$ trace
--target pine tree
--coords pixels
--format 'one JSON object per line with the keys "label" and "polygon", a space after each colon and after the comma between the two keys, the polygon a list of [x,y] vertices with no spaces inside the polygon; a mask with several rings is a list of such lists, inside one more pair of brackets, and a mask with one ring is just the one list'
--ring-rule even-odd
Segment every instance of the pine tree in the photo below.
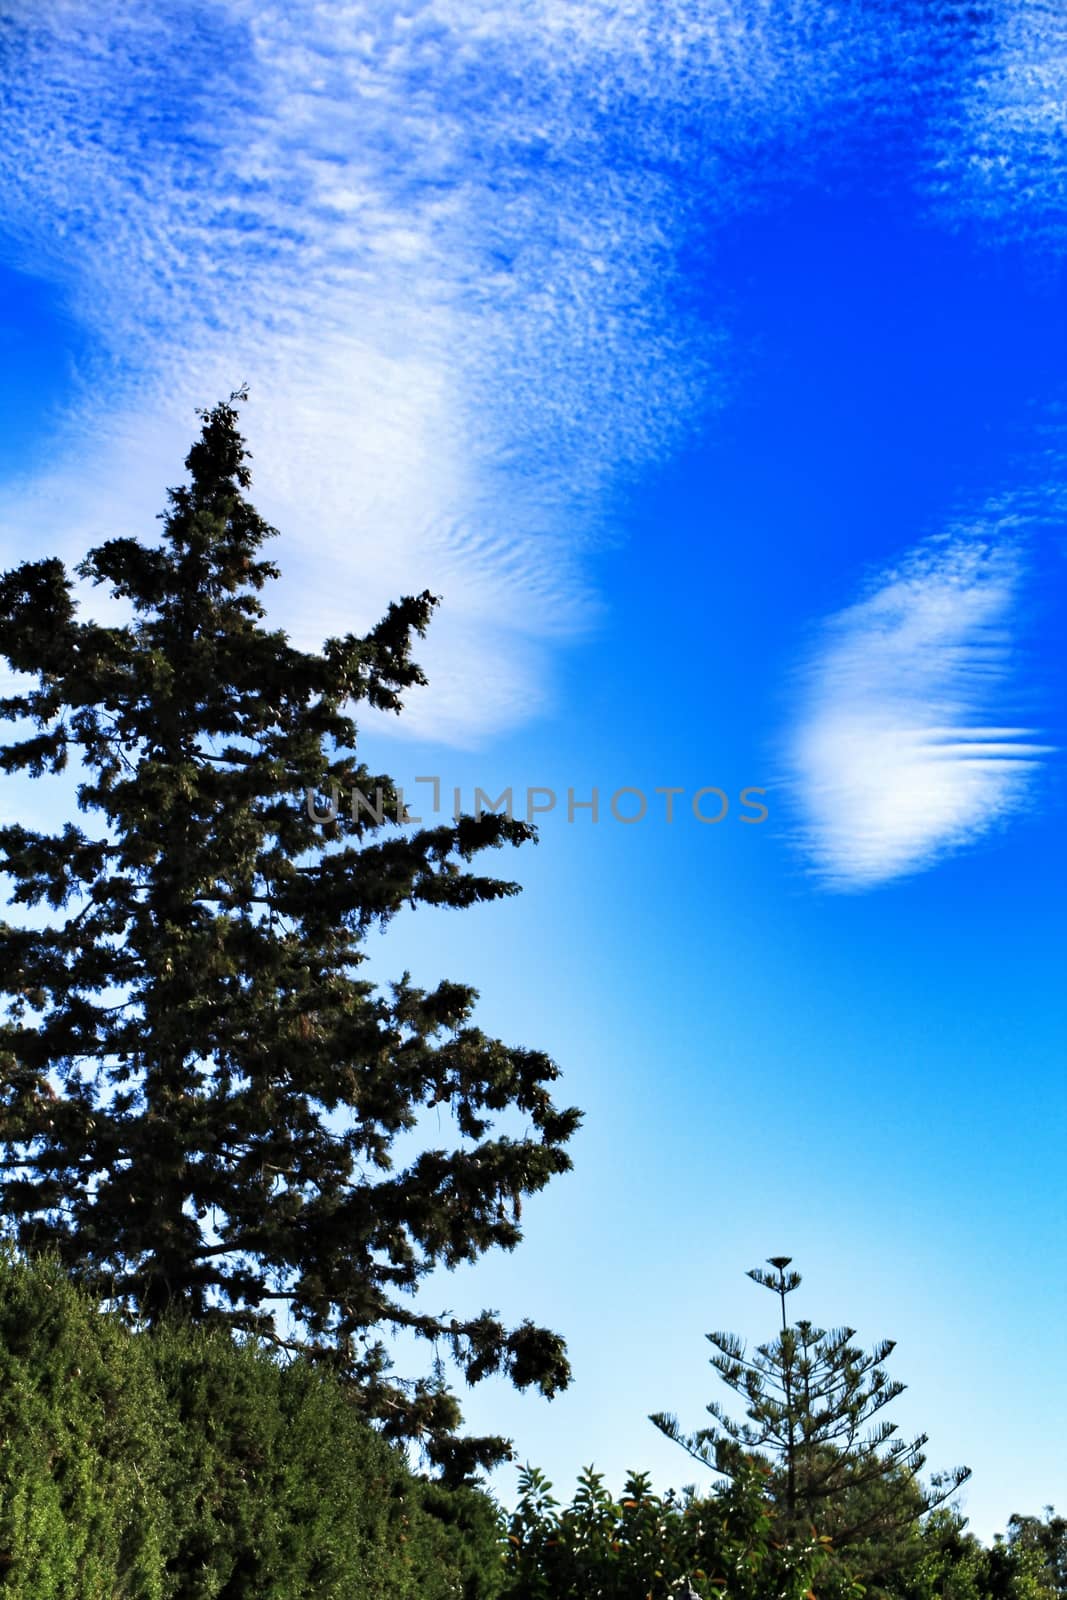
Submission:
{"label": "pine tree", "polygon": [[[273,531],[248,502],[249,457],[237,425],[241,392],[208,412],[186,462],[190,482],[170,491],[159,544],[116,537],[92,549],[76,573],[124,603],[129,621],[109,626],[79,619],[72,578],[56,559],[27,563],[0,579],[0,653],[31,685],[0,703],[19,735],[0,750],[0,770],[39,777],[78,762],[78,804],[98,825],[44,833],[16,823],[0,829],[0,863],[21,906],[48,909],[0,929],[0,984],[8,1002],[0,1037],[0,1216],[23,1249],[55,1248],[77,1278],[154,1324],[170,1311],[311,1352],[345,1372],[361,1405],[393,1438],[419,1437],[431,1460],[456,1477],[507,1454],[507,1440],[458,1438],[461,1416],[438,1359],[431,1379],[393,1376],[383,1333],[407,1329],[449,1352],[469,1382],[497,1371],[550,1396],[569,1380],[562,1338],[528,1320],[509,1330],[491,1310],[460,1318],[413,1303],[425,1275],[519,1243],[521,1201],[571,1165],[564,1148],[581,1117],[549,1096],[559,1069],[543,1054],[486,1037],[471,1021],[476,991],[453,981],[422,991],[406,975],[386,990],[360,975],[366,937],[408,904],[461,908],[516,893],[517,885],[468,870],[479,851],[531,839],[533,829],[494,811],[421,828],[403,824],[397,787],[356,758],[355,704],[399,712],[404,691],[425,681],[410,652],[437,603],[429,593],[400,600],[367,636],[335,638],[308,654],[265,626],[260,592],[278,571],[259,551]],[[445,1149],[430,1146],[424,1112],[433,1105],[453,1113]],[[355,791],[375,799],[323,824],[326,798]],[[397,1140],[419,1153],[395,1165]]]}
{"label": "pine tree", "polygon": [[803,1319],[789,1324],[786,1300],[801,1284],[801,1274],[789,1270],[791,1257],[770,1258],[771,1273],[757,1267],[747,1275],[780,1298],[781,1327],[777,1337],[749,1354],[738,1336],[717,1331],[706,1335],[714,1349],[710,1364],[744,1403],[746,1420],[740,1423],[716,1400],[707,1405],[713,1424],[686,1436],[674,1417],[660,1412],[650,1420],[704,1466],[731,1478],[753,1457],[766,1463],[782,1529],[791,1537],[811,1528],[831,1539],[835,1551],[848,1551],[851,1567],[867,1574],[890,1563],[892,1542],[926,1513],[949,1499],[971,1474],[963,1467],[920,1481],[927,1435],[910,1440],[898,1438],[896,1424],[879,1415],[906,1387],[887,1377],[883,1364],[894,1349],[893,1341],[882,1341],[868,1354],[853,1343],[855,1329],[824,1330]]}

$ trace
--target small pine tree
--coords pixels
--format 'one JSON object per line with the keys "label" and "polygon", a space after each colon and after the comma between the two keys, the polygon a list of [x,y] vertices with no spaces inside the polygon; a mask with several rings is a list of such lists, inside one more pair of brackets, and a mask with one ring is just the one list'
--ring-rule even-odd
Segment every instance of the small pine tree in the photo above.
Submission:
{"label": "small pine tree", "polygon": [[[418,1308],[412,1298],[426,1274],[520,1242],[520,1200],[571,1166],[565,1149],[581,1114],[555,1105],[548,1090],[559,1070],[544,1054],[488,1038],[470,1023],[476,992],[452,981],[425,992],[404,977],[384,993],[360,975],[365,937],[409,904],[461,908],[516,893],[517,885],[466,870],[482,850],[532,838],[532,828],[494,812],[418,829],[399,826],[396,785],[357,760],[353,703],[399,712],[403,691],[425,681],[410,652],[437,603],[429,593],[401,600],[366,637],[332,638],[314,655],[265,627],[259,593],[278,571],[259,551],[272,532],[244,495],[251,478],[235,408],[243,393],[209,411],[186,462],[191,482],[171,491],[160,544],[117,537],[92,550],[77,571],[127,606],[131,621],[110,627],[78,619],[71,578],[57,559],[27,563],[0,579],[0,655],[37,685],[0,701],[0,716],[23,722],[22,735],[0,749],[0,771],[40,776],[80,759],[79,806],[99,823],[49,834],[15,823],[0,829],[0,868],[14,883],[14,902],[51,911],[47,920],[0,928],[0,989],[9,999],[0,1037],[0,1215],[23,1248],[52,1248],[85,1283],[156,1322],[169,1308],[331,1359],[349,1377],[366,1410],[393,1438],[420,1437],[431,1458],[459,1476],[508,1452],[504,1439],[458,1440],[459,1409],[443,1378],[392,1378],[381,1329],[405,1329],[449,1350],[470,1382],[497,1370],[550,1396],[569,1380],[563,1340],[529,1321],[508,1330],[491,1311],[459,1318]],[[444,1104],[453,1112],[456,1138],[394,1166],[397,1139],[420,1129],[420,1112]],[[357,790],[379,803],[321,824],[305,797]],[[519,1138],[497,1127],[508,1112],[526,1122]]]}
{"label": "small pine tree", "polygon": [[768,1462],[782,1530],[797,1535],[813,1526],[840,1551],[850,1551],[853,1570],[886,1566],[892,1541],[927,1512],[947,1501],[971,1475],[966,1467],[935,1475],[925,1487],[920,1481],[926,1434],[909,1441],[896,1438],[896,1425],[879,1415],[905,1388],[887,1377],[883,1365],[895,1344],[884,1340],[867,1354],[854,1344],[855,1329],[824,1330],[803,1319],[789,1324],[786,1300],[801,1284],[801,1274],[789,1270],[790,1257],[774,1257],[767,1264],[774,1270],[754,1269],[747,1275],[780,1298],[781,1328],[776,1338],[749,1354],[740,1338],[720,1331],[706,1335],[715,1350],[710,1362],[723,1380],[744,1401],[746,1421],[739,1422],[716,1400],[707,1405],[713,1425],[684,1436],[674,1417],[660,1412],[650,1419],[701,1464],[726,1477],[735,1477],[753,1457]]}

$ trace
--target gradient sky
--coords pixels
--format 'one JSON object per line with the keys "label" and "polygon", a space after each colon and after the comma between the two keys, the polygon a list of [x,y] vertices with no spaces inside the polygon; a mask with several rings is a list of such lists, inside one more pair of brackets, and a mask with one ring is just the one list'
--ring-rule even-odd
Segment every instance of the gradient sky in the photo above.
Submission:
{"label": "gradient sky", "polygon": [[[545,1320],[567,1334],[577,1377],[552,1405],[487,1383],[466,1397],[472,1425],[505,1433],[567,1493],[579,1466],[652,1468],[658,1487],[701,1479],[645,1418],[667,1409],[695,1428],[713,1391],[705,1331],[769,1334],[773,1307],[743,1270],[785,1252],[805,1274],[797,1314],[897,1340],[900,1427],[930,1433],[929,1465],[974,1467],[962,1504],[982,1536],[1067,1495],[1064,1472],[1065,814],[1062,770],[1067,466],[1067,17],[1050,3],[825,6],[813,0],[529,0],[525,3],[187,4],[15,0],[0,27],[5,138],[0,143],[0,520],[6,564],[154,527],[203,405],[247,380],[257,505],[282,529],[273,616],[303,644],[373,622],[392,596],[430,586],[444,601],[422,657],[432,680],[399,723],[367,725],[368,759],[460,790],[552,787],[561,803],[506,869],[526,886],[518,900],[453,916],[428,910],[395,924],[373,955],[378,971],[476,982],[483,1027],[552,1052],[586,1118],[571,1175],[528,1206],[524,1246],[429,1290],[447,1304]],[[8,783],[3,815],[63,816],[64,798]],[[688,801],[713,784],[733,801],[721,824],[698,823]],[[608,801],[623,786],[649,796],[642,822],[614,821]],[[768,821],[746,827],[735,800],[746,784],[767,789]],[[565,807],[598,788],[601,821]],[[668,825],[659,786],[685,790]]]}

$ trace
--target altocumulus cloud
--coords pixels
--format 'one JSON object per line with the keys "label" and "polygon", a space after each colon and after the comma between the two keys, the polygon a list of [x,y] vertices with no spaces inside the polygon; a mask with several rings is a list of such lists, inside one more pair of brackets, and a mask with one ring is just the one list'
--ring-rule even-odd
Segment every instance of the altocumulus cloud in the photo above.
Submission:
{"label": "altocumulus cloud", "polygon": [[881,573],[861,599],[825,622],[799,679],[797,716],[788,744],[788,764],[800,805],[800,840],[814,871],[826,885],[839,890],[865,889],[929,866],[944,854],[971,844],[1027,804],[1046,746],[1034,742],[1031,729],[994,725],[1016,667],[1012,633],[1018,592],[1026,570],[1023,547],[1014,535],[1015,518],[985,538],[961,529],[931,540],[915,549],[897,568]]}
{"label": "altocumulus cloud", "polygon": [[[428,585],[446,601],[421,654],[432,678],[399,728],[468,745],[537,713],[550,699],[554,646],[591,624],[598,607],[589,556],[610,533],[617,495],[634,472],[665,454],[724,391],[726,331],[688,311],[678,251],[804,170],[816,142],[909,126],[923,90],[915,183],[980,211],[995,191],[1002,212],[1026,211],[1036,165],[1054,142],[1063,28],[1048,5],[993,3],[987,12],[924,0],[838,8],[807,0],[429,0],[414,3],[198,0],[9,0],[0,32],[6,127],[0,150],[0,244],[16,267],[56,284],[87,335],[89,353],[47,444],[47,466],[0,487],[0,513],[9,554],[80,553],[93,538],[148,531],[190,432],[191,410],[248,379],[254,397],[245,418],[256,459],[257,501],[285,534],[274,617],[304,643],[371,623],[395,594]],[[1059,202],[1055,178],[1039,203],[1046,218]]]}
{"label": "altocumulus cloud", "polygon": [[936,210],[951,220],[969,219],[980,222],[996,238],[1024,238],[1061,253],[1067,243],[1067,13],[1057,0],[998,0],[986,12],[973,69],[961,82],[959,92],[934,118],[925,185],[936,198]]}
{"label": "altocumulus cloud", "polygon": [[318,5],[309,0],[114,0],[106,9],[75,0],[10,0],[0,34],[6,97],[0,180],[4,249],[20,268],[60,285],[94,352],[49,444],[49,469],[3,491],[0,507],[13,547],[78,549],[101,534],[147,527],[189,431],[190,409],[249,379],[259,501],[287,535],[278,616],[303,643],[370,622],[397,591],[430,585],[447,602],[422,653],[432,678],[405,727],[468,743],[539,711],[550,692],[552,644],[587,626],[597,610],[588,557],[610,530],[616,494],[634,471],[663,455],[720,395],[724,332],[682,309],[677,248],[698,227],[703,235],[803,164],[814,127],[824,137],[909,116],[902,85],[920,81],[943,104],[955,103],[944,38],[963,27],[959,7],[914,0],[845,9],[804,0],[430,0]]}
{"label": "altocumulus cloud", "polygon": [[287,536],[276,616],[304,643],[370,623],[395,593],[430,586],[446,601],[422,654],[431,678],[405,725],[457,743],[474,742],[539,710],[549,689],[552,643],[585,628],[597,610],[586,559],[609,530],[613,495],[633,471],[667,451],[717,393],[718,331],[680,309],[675,259],[692,214],[725,214],[748,199],[752,180],[730,157],[802,138],[814,112],[880,69],[878,39],[856,40],[822,8],[755,3],[529,0],[508,7],[471,0],[349,5],[116,1],[105,9],[65,0],[18,5],[3,27],[6,115],[0,181],[6,248],[18,267],[59,284],[93,349],[50,445],[48,469],[4,488],[0,508],[15,554],[56,547],[71,555],[102,534],[148,528],[190,429],[191,409],[249,380],[254,398],[245,419],[256,459],[258,503]]}

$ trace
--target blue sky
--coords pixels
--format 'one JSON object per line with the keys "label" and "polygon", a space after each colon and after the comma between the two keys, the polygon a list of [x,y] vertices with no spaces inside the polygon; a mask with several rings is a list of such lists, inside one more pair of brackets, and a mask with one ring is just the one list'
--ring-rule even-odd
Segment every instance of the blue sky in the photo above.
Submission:
{"label": "blue sky", "polygon": [[[974,1467],[963,1505],[982,1535],[1067,1494],[1062,1462],[1065,855],[1063,777],[1067,22],[1046,4],[852,6],[534,0],[504,9],[466,0],[348,6],[115,4],[106,17],[74,1],[15,8],[1,39],[7,133],[0,157],[0,508],[6,562],[153,526],[202,405],[247,380],[257,502],[282,530],[276,616],[302,644],[373,621],[392,595],[429,586],[445,599],[423,657],[432,681],[399,725],[367,727],[373,759],[462,788],[546,785],[561,797],[537,845],[514,858],[523,897],[449,921],[432,912],[396,924],[374,957],[383,971],[475,981],[483,1026],[553,1052],[586,1116],[573,1174],[531,1205],[522,1249],[459,1278],[447,1293],[554,1323],[569,1337],[577,1379],[551,1406],[487,1384],[467,1397],[471,1423],[503,1430],[564,1489],[580,1465],[652,1467],[660,1485],[689,1481],[688,1463],[644,1419],[663,1408],[696,1426],[713,1391],[703,1332],[723,1327],[762,1337],[770,1314],[743,1269],[786,1251],[805,1274],[804,1313],[899,1341],[900,1426],[931,1433],[930,1464]],[[696,822],[689,798],[706,786],[767,788],[768,822]],[[649,816],[629,827],[610,818],[609,799],[623,785],[648,794]],[[565,794],[596,788],[605,815],[566,822]],[[684,789],[671,825],[655,788]],[[6,815],[32,803],[10,786]]]}

